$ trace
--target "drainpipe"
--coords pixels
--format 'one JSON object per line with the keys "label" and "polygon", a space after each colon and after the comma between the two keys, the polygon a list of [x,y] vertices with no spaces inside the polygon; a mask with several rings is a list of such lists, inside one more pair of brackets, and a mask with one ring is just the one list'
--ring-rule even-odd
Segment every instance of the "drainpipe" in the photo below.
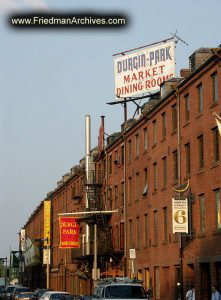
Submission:
{"label": "drainpipe", "polygon": [[123,134],[124,146],[124,213],[123,211],[124,215],[124,275],[126,278],[127,274],[127,221],[126,204],[126,141],[125,134]]}
{"label": "drainpipe", "polygon": [[[178,87],[175,92],[175,93],[177,100],[177,128],[178,126],[177,131],[178,152],[178,183],[180,187],[181,185],[181,144],[180,121],[180,97]],[[180,234],[180,247],[179,251],[180,255],[180,260],[181,278],[181,300],[183,300],[183,251],[182,238],[182,234]],[[179,193],[179,196],[181,196],[181,193]]]}
{"label": "drainpipe", "polygon": [[175,92],[177,99],[177,117],[178,129],[177,127],[178,132],[177,136],[178,146],[178,179],[179,187],[181,184],[181,141],[180,124],[180,98],[179,91],[180,90],[176,89],[176,94]]}
{"label": "drainpipe", "polygon": [[[86,184],[90,183],[89,182],[89,171],[90,155],[91,141],[90,139],[91,135],[90,116],[91,115],[86,115],[85,118],[85,160],[86,178]],[[86,255],[89,255],[90,253],[90,229],[88,224],[86,224]],[[90,208],[89,207],[88,196],[88,187],[86,187],[86,209]]]}

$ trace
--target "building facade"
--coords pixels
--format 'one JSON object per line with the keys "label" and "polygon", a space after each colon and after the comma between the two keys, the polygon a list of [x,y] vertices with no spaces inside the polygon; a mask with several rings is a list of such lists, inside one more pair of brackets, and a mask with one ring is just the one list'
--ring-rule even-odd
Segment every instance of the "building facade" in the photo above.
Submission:
{"label": "building facade", "polygon": [[[50,194],[51,204],[51,247],[52,257],[50,271],[50,286],[54,289],[66,290],[74,294],[90,294],[92,290],[92,276],[94,248],[93,229],[94,224],[98,224],[98,266],[101,276],[135,276],[143,280],[145,288],[152,289],[152,299],[179,299],[193,283],[196,288],[196,294],[198,299],[210,299],[212,283],[221,287],[221,216],[220,193],[221,184],[220,149],[220,134],[213,112],[221,115],[221,92],[220,49],[211,49],[199,48],[190,58],[190,70],[182,70],[180,78],[173,78],[161,84],[161,91],[153,96],[143,105],[141,113],[136,119],[130,119],[122,124],[121,131],[108,137],[107,145],[93,154],[95,169],[94,184],[90,185],[91,193],[91,203],[97,203],[93,208],[89,206],[89,210],[105,210],[109,212],[106,216],[99,214],[88,219],[80,218],[81,230],[81,250],[59,249],[59,235],[58,214],[84,211],[86,206],[85,193],[90,188],[85,179],[85,168],[81,165],[75,173],[64,178],[56,189]],[[173,219],[172,210],[172,197],[187,197],[189,208],[189,234],[174,234],[172,228]],[[41,205],[25,226],[26,232],[30,239],[37,236],[42,223]],[[85,223],[90,225],[90,235],[91,251],[89,255],[84,251]],[[36,227],[36,231],[29,229]]]}

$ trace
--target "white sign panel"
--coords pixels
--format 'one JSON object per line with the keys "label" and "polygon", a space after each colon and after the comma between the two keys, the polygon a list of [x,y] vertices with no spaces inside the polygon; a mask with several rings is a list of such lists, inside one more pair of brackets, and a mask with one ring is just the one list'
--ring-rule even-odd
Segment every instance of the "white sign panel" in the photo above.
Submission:
{"label": "white sign panel", "polygon": [[21,229],[20,234],[20,242],[21,250],[23,253],[26,249],[25,248],[26,245],[25,240],[25,229]]}
{"label": "white sign panel", "polygon": [[117,98],[119,97],[124,98],[133,96],[145,93],[156,91],[160,89],[160,84],[164,81],[170,78],[175,77],[175,52],[174,41],[175,40],[171,39],[166,41],[155,44],[137,51],[130,54],[118,56],[118,57],[114,59],[115,88],[115,94]]}
{"label": "white sign panel", "polygon": [[47,263],[50,264],[50,249],[43,249],[43,264],[45,264],[46,266]]}
{"label": "white sign panel", "polygon": [[186,198],[181,199],[177,198],[172,198],[172,219],[173,233],[188,233],[188,199]]}
{"label": "white sign panel", "polygon": [[129,249],[130,259],[136,259],[136,250],[134,249]]}

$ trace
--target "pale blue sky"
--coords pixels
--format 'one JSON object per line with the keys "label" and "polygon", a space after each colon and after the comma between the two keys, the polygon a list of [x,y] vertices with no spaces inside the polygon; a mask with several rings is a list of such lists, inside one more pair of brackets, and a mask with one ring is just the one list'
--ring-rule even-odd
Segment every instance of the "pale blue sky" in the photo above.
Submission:
{"label": "pale blue sky", "polygon": [[[1,142],[0,153],[0,201],[1,205],[0,216],[0,257],[8,256],[10,245],[13,251],[18,249],[18,233],[40,201],[44,199],[48,192],[54,189],[58,180],[84,156],[84,119],[86,114],[90,114],[92,121],[92,146],[96,146],[101,114],[105,115],[106,132],[111,133],[120,130],[120,125],[123,121],[123,111],[120,105],[116,106],[109,106],[105,103],[114,100],[114,83],[112,55],[118,52],[148,44],[170,37],[170,33],[176,31],[190,46],[178,43],[176,51],[177,71],[184,67],[188,67],[188,58],[198,47],[216,47],[221,43],[220,34],[220,18],[221,4],[220,0],[183,1],[111,0],[0,0],[0,135]],[[98,14],[116,12],[124,14],[129,17],[130,24],[127,28],[108,30],[95,30],[91,29],[81,30],[72,29],[54,30],[15,30],[7,25],[7,17],[14,7],[21,12],[27,10],[36,11],[40,7],[49,12],[53,11],[74,13],[92,10]],[[135,108],[131,106],[130,113]]]}

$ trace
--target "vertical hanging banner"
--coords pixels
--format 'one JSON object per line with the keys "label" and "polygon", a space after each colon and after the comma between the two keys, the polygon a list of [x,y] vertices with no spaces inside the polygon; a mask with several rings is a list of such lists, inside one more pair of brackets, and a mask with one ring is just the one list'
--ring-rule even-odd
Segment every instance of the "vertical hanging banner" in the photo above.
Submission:
{"label": "vertical hanging banner", "polygon": [[71,217],[59,217],[60,229],[60,248],[80,248],[79,235],[79,226],[75,218]]}
{"label": "vertical hanging banner", "polygon": [[[51,209],[51,204],[50,200],[45,200],[44,203],[44,239],[49,239],[44,241],[44,246],[50,245],[50,225]],[[48,245],[47,243],[48,241]]]}
{"label": "vertical hanging banner", "polygon": [[21,229],[20,234],[20,248],[23,253],[26,249],[25,247],[26,243],[25,245],[26,234],[25,229]]}
{"label": "vertical hanging banner", "polygon": [[182,198],[176,197],[178,198],[172,198],[172,224],[173,234],[176,233],[188,233],[188,198]]}
{"label": "vertical hanging banner", "polygon": [[124,98],[134,96],[159,90],[162,82],[176,76],[175,75],[175,43],[173,38],[171,38],[148,46],[142,47],[122,53],[118,55],[114,55],[114,64],[115,86],[115,94],[117,98],[119,97]]}

